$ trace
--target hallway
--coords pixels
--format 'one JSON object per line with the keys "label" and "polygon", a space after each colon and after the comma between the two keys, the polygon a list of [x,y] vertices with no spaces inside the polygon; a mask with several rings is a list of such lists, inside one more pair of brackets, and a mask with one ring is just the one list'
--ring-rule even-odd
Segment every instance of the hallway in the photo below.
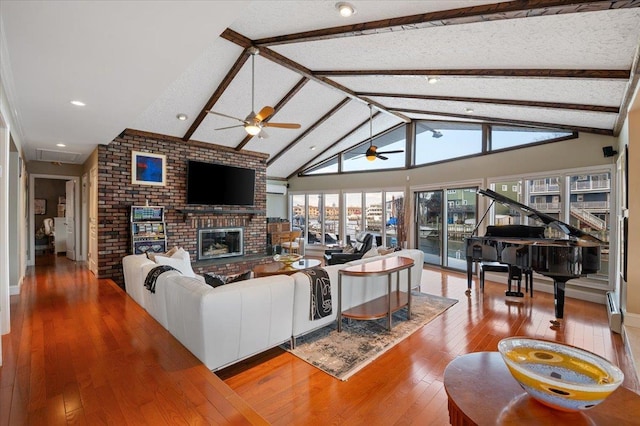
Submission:
{"label": "hallway", "polygon": [[11,297],[11,333],[3,337],[4,364],[0,371],[0,425],[18,425],[181,424],[267,424],[216,376],[209,371],[162,327],[110,280],[98,280],[87,269],[63,256],[46,256],[27,272],[21,295]]}

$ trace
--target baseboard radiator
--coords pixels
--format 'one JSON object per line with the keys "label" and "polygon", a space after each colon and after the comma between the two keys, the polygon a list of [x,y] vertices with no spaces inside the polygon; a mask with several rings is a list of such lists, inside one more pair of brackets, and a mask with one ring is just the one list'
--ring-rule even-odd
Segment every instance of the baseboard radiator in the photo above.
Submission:
{"label": "baseboard radiator", "polygon": [[608,317],[610,329],[616,333],[620,334],[622,326],[622,316],[620,311],[614,299],[614,292],[606,292],[606,300]]}

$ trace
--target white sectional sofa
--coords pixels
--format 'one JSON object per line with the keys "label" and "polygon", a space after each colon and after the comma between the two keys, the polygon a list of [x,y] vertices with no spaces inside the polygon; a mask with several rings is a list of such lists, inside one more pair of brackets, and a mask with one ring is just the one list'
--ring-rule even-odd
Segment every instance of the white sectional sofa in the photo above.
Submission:
{"label": "white sectional sofa", "polygon": [[[338,270],[351,265],[377,260],[383,257],[400,256],[412,258],[416,264],[412,268],[412,288],[419,287],[422,273],[423,252],[419,250],[404,250],[390,254],[362,259],[341,265],[326,266],[332,286],[332,314],[319,320],[310,320],[310,285],[308,277],[302,273],[255,278],[228,284],[214,288],[206,284],[201,276],[186,276],[177,271],[167,271],[157,278],[154,294],[144,287],[145,276],[158,264],[142,255],[130,255],[123,258],[124,279],[127,293],[211,370],[217,370],[281,344],[289,340],[295,345],[295,338],[332,323],[336,321],[338,298]],[[343,309],[358,305],[386,293],[387,283],[386,277],[361,278],[344,276],[343,281]],[[401,290],[406,288],[407,271],[400,271]],[[394,277],[394,289],[397,284]]]}

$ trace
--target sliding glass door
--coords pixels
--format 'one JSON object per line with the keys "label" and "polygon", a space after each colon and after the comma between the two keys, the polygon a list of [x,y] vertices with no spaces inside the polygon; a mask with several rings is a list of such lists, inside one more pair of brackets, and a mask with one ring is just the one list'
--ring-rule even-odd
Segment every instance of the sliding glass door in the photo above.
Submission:
{"label": "sliding glass door", "polygon": [[476,224],[476,202],[477,198],[475,186],[470,188],[442,189],[428,191],[416,192],[416,239],[418,246],[425,254],[425,263],[449,267],[461,270],[466,270],[465,238],[471,236]]}
{"label": "sliding glass door", "polygon": [[416,195],[416,240],[418,243],[418,248],[424,252],[424,263],[440,265],[442,262],[442,241],[443,207],[442,203],[443,199],[443,190],[431,191],[417,192]]}

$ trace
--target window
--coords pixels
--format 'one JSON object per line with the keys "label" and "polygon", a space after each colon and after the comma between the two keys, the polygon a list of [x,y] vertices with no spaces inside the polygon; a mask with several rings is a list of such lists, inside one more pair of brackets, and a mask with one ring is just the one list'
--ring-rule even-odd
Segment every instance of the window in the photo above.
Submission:
{"label": "window", "polygon": [[[363,204],[362,193],[358,192],[356,193],[348,193],[344,194],[346,209],[346,234],[351,241],[355,241],[357,234],[363,230]],[[346,242],[346,237],[343,241]]]}
{"label": "window", "polygon": [[598,273],[593,276],[607,280],[609,265],[609,245],[611,221],[610,200],[611,191],[610,178],[610,173],[605,174],[579,175],[569,176],[570,217],[569,224],[605,242],[605,246],[601,247],[600,268]]}
{"label": "window", "polygon": [[304,174],[309,175],[331,173],[336,173],[339,171],[338,166],[338,157],[333,157],[326,161],[305,171]]}
{"label": "window", "polygon": [[[406,129],[404,125],[397,128],[375,138],[371,142],[367,141],[350,150],[346,151],[343,155],[342,171],[364,171],[404,167],[405,163]],[[376,146],[378,152],[391,151],[399,150],[403,152],[388,154],[384,154],[385,160],[378,158],[370,162],[364,155],[371,144]]]}
{"label": "window", "polygon": [[[519,211],[513,209],[500,203],[494,203],[494,219],[493,223],[496,225],[522,224],[522,218]],[[494,190],[500,194],[515,201],[522,203],[522,197],[518,189],[523,186],[520,180],[515,182],[498,182],[493,185]],[[511,187],[511,191],[507,190]]]}
{"label": "window", "polygon": [[418,165],[436,162],[461,157],[482,153],[482,125],[473,123],[453,123],[425,121],[416,122],[415,160],[414,164]]}
{"label": "window", "polygon": [[[611,189],[611,172],[602,172],[597,170],[590,173],[582,171],[579,175],[567,172],[552,176],[524,179],[516,183],[500,181],[493,183],[493,188],[502,188],[506,184],[523,190],[516,192],[502,194],[508,197],[527,205],[542,213],[553,217],[601,240],[605,243],[601,248],[599,272],[588,277],[599,280],[607,280],[612,269],[609,264],[609,242],[611,235],[611,213],[610,209]],[[492,223],[497,225],[522,223],[530,226],[543,225],[530,218],[522,218],[518,213],[496,203],[494,209]],[[548,227],[544,235],[549,238],[567,239],[567,235],[555,227]]]}
{"label": "window", "polygon": [[577,134],[570,132],[558,130],[541,129],[507,126],[491,125],[491,145],[490,150],[497,150],[553,140],[560,139],[576,138]]}

